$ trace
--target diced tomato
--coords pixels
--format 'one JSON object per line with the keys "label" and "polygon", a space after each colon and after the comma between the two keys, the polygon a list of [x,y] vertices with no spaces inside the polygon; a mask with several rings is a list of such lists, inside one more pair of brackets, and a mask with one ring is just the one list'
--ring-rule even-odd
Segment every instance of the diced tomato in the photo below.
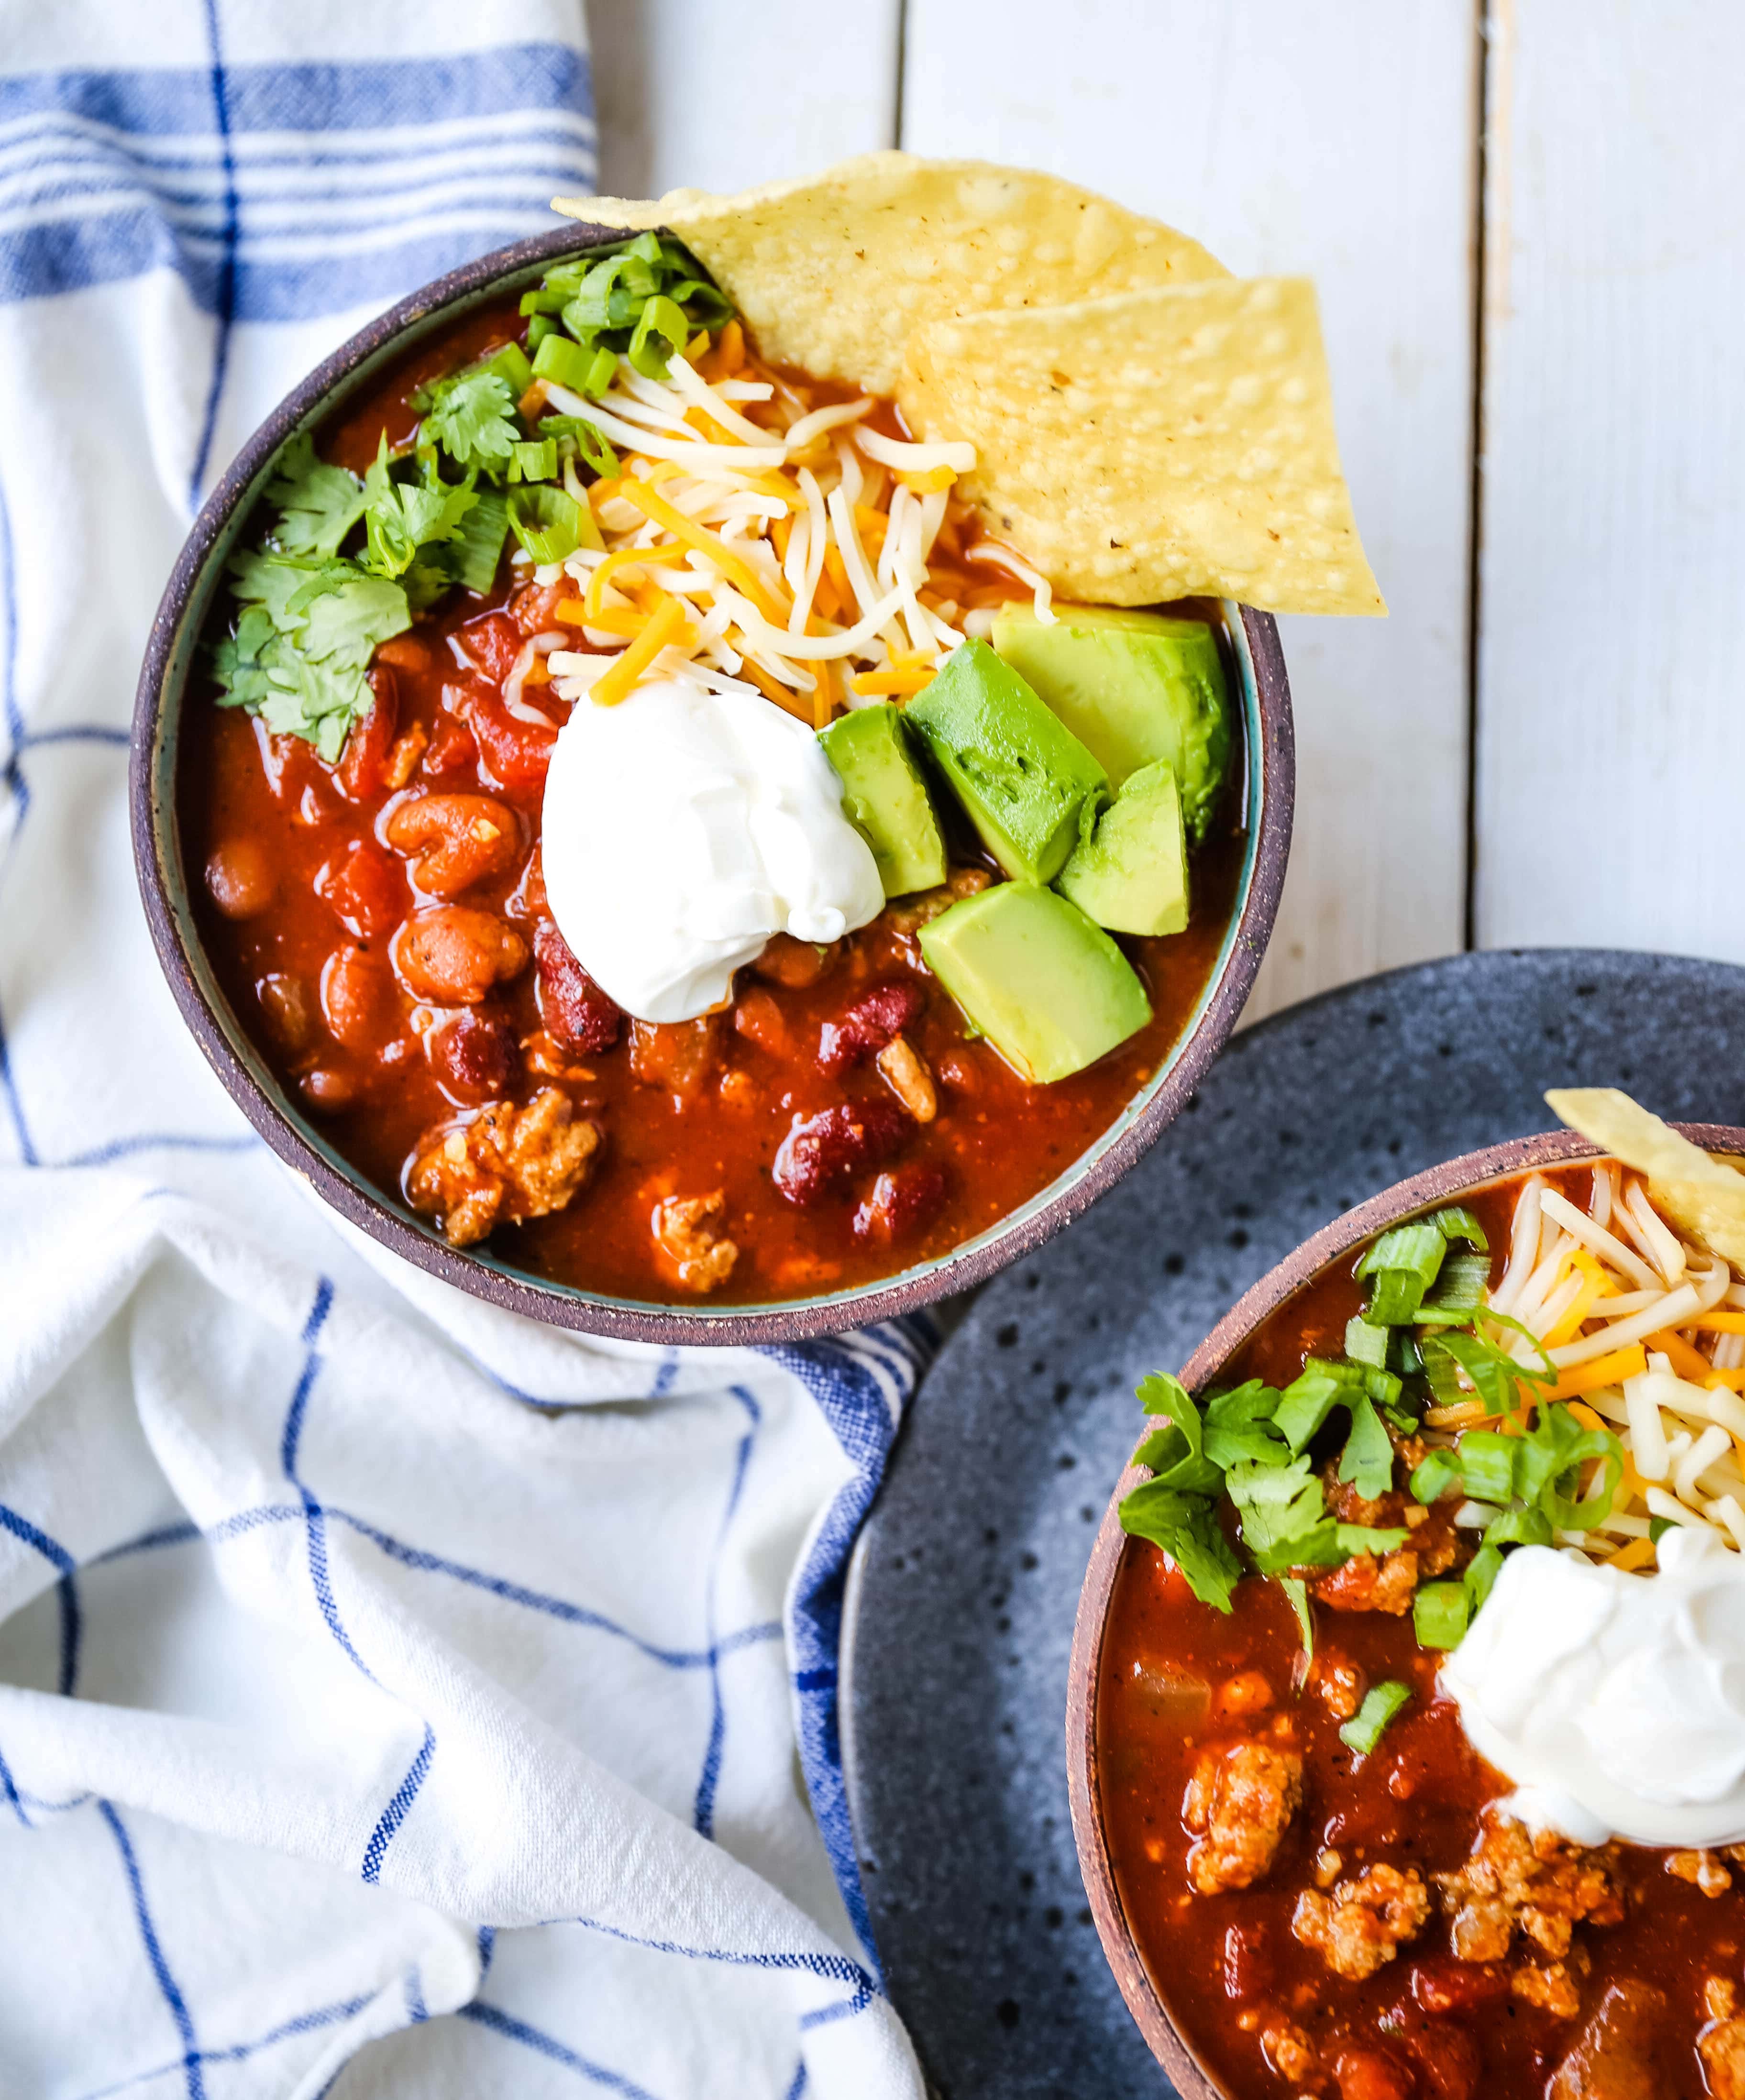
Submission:
{"label": "diced tomato", "polygon": [[393,671],[378,664],[371,668],[367,677],[374,697],[369,712],[354,721],[334,770],[337,783],[347,799],[356,803],[377,793],[384,784],[384,767],[397,734],[400,714],[397,682]]}
{"label": "diced tomato", "polygon": [[422,762],[422,771],[438,779],[477,767],[479,748],[467,722],[445,713],[438,719]]}
{"label": "diced tomato", "polygon": [[350,932],[360,939],[387,933],[399,923],[409,907],[409,893],[400,861],[371,839],[354,842],[344,859],[326,863],[316,876],[316,889]]}
{"label": "diced tomato", "polygon": [[507,677],[522,650],[525,638],[517,621],[503,612],[494,612],[464,624],[457,632],[461,645],[487,682],[500,686]]}
{"label": "diced tomato", "polygon": [[493,783],[506,790],[541,791],[558,732],[554,724],[525,721],[510,713],[500,695],[493,688],[475,686],[468,695],[466,718],[476,741],[485,770]]}

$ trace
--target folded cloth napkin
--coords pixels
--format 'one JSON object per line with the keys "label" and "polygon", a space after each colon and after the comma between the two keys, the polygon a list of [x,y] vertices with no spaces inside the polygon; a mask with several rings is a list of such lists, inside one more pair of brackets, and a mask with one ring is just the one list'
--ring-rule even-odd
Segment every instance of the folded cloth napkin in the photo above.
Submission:
{"label": "folded cloth napkin", "polygon": [[435,272],[545,225],[547,197],[592,183],[591,96],[577,0],[373,0],[373,4],[0,0],[0,2094],[23,2096],[493,2095],[916,2096],[921,2081],[870,1947],[846,1811],[835,1719],[837,1641],[846,1558],[928,1343],[914,1323],[788,1351],[676,1352],[583,1342],[467,1299],[336,1226],[254,1139],[186,1038],[152,958],[130,867],[125,789],[131,686],[155,602],[201,492],[278,395],[373,311]]}

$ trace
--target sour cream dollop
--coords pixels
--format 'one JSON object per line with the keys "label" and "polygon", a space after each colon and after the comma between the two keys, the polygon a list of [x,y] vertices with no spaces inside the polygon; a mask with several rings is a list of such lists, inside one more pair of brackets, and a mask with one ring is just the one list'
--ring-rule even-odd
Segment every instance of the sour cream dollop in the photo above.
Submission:
{"label": "sour cream dollop", "polygon": [[630,1015],[647,1021],[673,1022],[698,1017],[727,997],[735,969],[755,959],[774,933],[826,943],[871,920],[884,904],[882,889],[870,848],[842,813],[841,782],[811,728],[763,699],[715,694],[665,680],[640,686],[616,706],[580,700],[555,742],[544,796],[542,862],[549,904],[559,930],[585,970]]}
{"label": "sour cream dollop", "polygon": [[1712,1533],[1682,1527],[1662,1534],[1657,1573],[1640,1576],[1586,1563],[1545,1546],[1522,1547],[1507,1558],[1489,1599],[1441,1671],[1442,1688],[1458,1701],[1468,1739],[1520,1789],[1507,1805],[1520,1819],[1591,1846],[1612,1835],[1650,1846],[1701,1848],[1745,1842],[1745,1559]]}

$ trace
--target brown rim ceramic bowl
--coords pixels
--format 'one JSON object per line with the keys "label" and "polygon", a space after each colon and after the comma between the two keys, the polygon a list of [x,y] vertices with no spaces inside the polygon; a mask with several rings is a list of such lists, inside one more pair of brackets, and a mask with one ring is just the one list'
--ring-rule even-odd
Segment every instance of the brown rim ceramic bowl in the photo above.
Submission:
{"label": "brown rim ceramic bowl", "polygon": [[340,1215],[404,1259],[493,1304],[557,1326],[650,1343],[740,1344],[797,1340],[897,1314],[979,1282],[1069,1223],[1123,1176],[1177,1114],[1230,1035],[1249,991],[1274,923],[1288,853],[1295,780],[1288,686],[1275,620],[1249,608],[1225,606],[1244,727],[1246,852],[1232,920],[1204,995],[1170,1056],[1096,1142],[1045,1189],[990,1229],[943,1256],[852,1290],[771,1304],[705,1310],[606,1295],[554,1283],[475,1250],[457,1251],[397,1197],[364,1181],[278,1083],[221,992],[194,924],[176,814],[179,729],[215,594],[282,444],[299,430],[319,427],[411,348],[488,301],[529,287],[554,262],[622,240],[621,231],[573,225],[488,255],[413,294],[360,332],[296,387],[244,447],[202,510],[172,573],[150,637],[136,699],[130,780],[131,825],[143,900],[158,955],[184,1020],[223,1084],[265,1142]]}
{"label": "brown rim ceramic bowl", "polygon": [[[1206,2070],[1172,2017],[1168,1993],[1147,1965],[1129,1928],[1104,1827],[1097,1730],[1097,1698],[1104,1631],[1116,1574],[1129,1542],[1119,1524],[1118,1503],[1150,1473],[1129,1464],[1115,1487],[1094,1542],[1078,1606],[1068,1678],[1066,1740],[1071,1813],[1080,1870],[1102,1948],[1129,2009],[1154,2054],[1186,2100],[1226,2100],[1226,2089]],[[1372,1236],[1418,1212],[1463,1198],[1488,1185],[1533,1170],[1601,1156],[1601,1148],[1567,1131],[1557,1131],[1469,1153],[1385,1190],[1321,1229],[1255,1285],[1217,1326],[1181,1372],[1182,1383],[1196,1396],[1213,1383],[1239,1348],[1285,1303]],[[1681,1123],[1674,1127],[1707,1149],[1745,1155],[1745,1128]]]}

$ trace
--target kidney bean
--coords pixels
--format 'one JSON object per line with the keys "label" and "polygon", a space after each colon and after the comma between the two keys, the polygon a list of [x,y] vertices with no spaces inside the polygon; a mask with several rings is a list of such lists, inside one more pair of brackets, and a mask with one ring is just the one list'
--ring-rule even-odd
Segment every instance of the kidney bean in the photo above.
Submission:
{"label": "kidney bean", "polygon": [[326,863],[316,877],[316,889],[353,936],[361,938],[385,933],[403,917],[409,898],[404,877],[398,861],[371,839],[355,843],[343,862]]}
{"label": "kidney bean", "polygon": [[435,724],[429,745],[422,759],[421,770],[427,775],[440,779],[458,772],[470,772],[476,767],[479,756],[478,744],[468,724],[452,715],[444,715]]}
{"label": "kidney bean", "polygon": [[519,1043],[507,1017],[501,1014],[468,1011],[431,1033],[426,1045],[429,1061],[444,1092],[462,1105],[474,1105],[503,1096],[514,1084],[520,1068]]}
{"label": "kidney bean", "polygon": [[493,686],[501,686],[508,676],[521,651],[525,638],[517,621],[505,612],[496,611],[463,624],[457,632],[462,647],[484,678]]}
{"label": "kidney bean", "polygon": [[325,965],[320,982],[321,1004],[329,1030],[338,1042],[361,1054],[378,1049],[384,1038],[395,1032],[396,1013],[392,977],[383,962],[362,948],[348,945],[336,950]]}
{"label": "kidney bean", "polygon": [[1335,2072],[1342,2100],[1411,2100],[1415,2082],[1411,2071],[1397,2058],[1378,2049],[1357,2049],[1345,2051],[1336,2063]]}
{"label": "kidney bean", "polygon": [[1273,1988],[1275,1967],[1269,1933],[1263,1922],[1244,1925],[1232,1924],[1226,1930],[1223,1954],[1224,1989],[1227,1998],[1239,2002],[1262,1996]]}
{"label": "kidney bean", "polygon": [[880,1173],[868,1196],[857,1208],[852,1223],[856,1238],[888,1245],[904,1238],[930,1220],[943,1203],[947,1182],[943,1170],[934,1166],[918,1163]]}
{"label": "kidney bean", "polygon": [[316,1108],[332,1113],[350,1106],[356,1100],[359,1088],[354,1074],[334,1066],[317,1066],[303,1075],[299,1083],[307,1099]]}
{"label": "kidney bean", "polygon": [[[1473,2100],[1481,2081],[1482,2055],[1476,2037],[1461,2022],[1445,2017],[1431,2018],[1408,1998],[1384,2016],[1389,2038],[1402,2045],[1416,2064],[1419,2082],[1432,2100]],[[1500,1997],[1506,2000],[1509,1995],[1506,1973],[1498,1966],[1494,1972],[1501,1981]],[[1449,1968],[1467,1965],[1449,1961]]]}
{"label": "kidney bean", "polygon": [[506,805],[485,795],[434,792],[410,799],[397,805],[385,827],[389,844],[410,858],[409,875],[420,890],[444,898],[454,898],[476,882],[506,871],[519,856],[520,836],[519,822]]}
{"label": "kidney bean", "polygon": [[276,880],[269,858],[259,840],[251,836],[241,835],[221,842],[210,856],[205,872],[207,888],[220,912],[232,920],[244,920],[258,915],[270,906],[276,892]]}
{"label": "kidney bean", "polygon": [[556,725],[528,722],[510,714],[499,694],[493,688],[473,687],[467,695],[466,721],[474,735],[484,770],[493,783],[506,790],[542,790],[557,733]]}
{"label": "kidney bean", "polygon": [[1412,1998],[1424,2012],[1434,2014],[1464,2011],[1509,1997],[1510,1988],[1507,1970],[1499,1963],[1466,1962],[1450,1957],[1425,1958],[1415,1965],[1410,1979]]}
{"label": "kidney bean", "polygon": [[374,698],[369,712],[353,722],[334,772],[342,792],[351,801],[361,801],[381,790],[387,761],[397,734],[399,715],[398,690],[395,672],[378,662],[366,674]]}
{"label": "kidney bean", "polygon": [[833,1107],[794,1123],[777,1149],[771,1176],[779,1194],[796,1207],[808,1208],[833,1192],[857,1172],[881,1165],[894,1155],[915,1129],[914,1123],[893,1100],[876,1099]]}
{"label": "kidney bean", "polygon": [[868,1057],[877,1053],[918,1019],[925,1006],[925,995],[914,980],[892,978],[875,985],[849,1007],[840,1021],[823,1025],[816,1058],[819,1067],[832,1076],[838,1076]]}
{"label": "kidney bean", "polygon": [[395,964],[403,984],[413,997],[439,1004],[477,1005],[496,984],[513,978],[526,966],[529,950],[521,935],[496,914],[450,904],[417,911],[405,921],[392,944]]}
{"label": "kidney bean", "polygon": [[618,1041],[624,1013],[581,965],[551,920],[541,920],[534,935],[533,947],[539,982],[540,1010],[549,1033],[566,1048],[576,1052],[597,1053],[609,1049]]}

